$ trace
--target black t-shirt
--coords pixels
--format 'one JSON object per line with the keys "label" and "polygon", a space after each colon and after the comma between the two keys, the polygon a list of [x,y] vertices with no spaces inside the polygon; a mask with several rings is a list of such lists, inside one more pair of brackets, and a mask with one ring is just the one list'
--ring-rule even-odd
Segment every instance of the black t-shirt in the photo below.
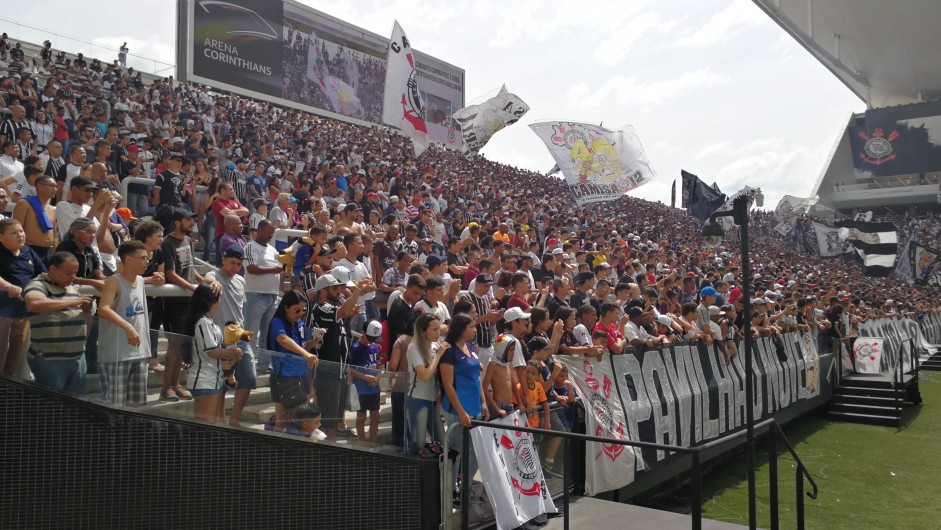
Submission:
{"label": "black t-shirt", "polygon": [[419,314],[400,296],[393,303],[388,312],[388,322],[390,334],[390,339],[393,343],[400,335],[407,335],[411,336],[413,333],[414,323]]}
{"label": "black t-shirt", "polygon": [[85,248],[84,251],[79,250],[74,241],[66,241],[59,244],[55,251],[64,251],[72,253],[76,257],[79,266],[76,276],[85,279],[96,279],[94,272],[97,269],[102,269],[102,265],[98,253],[90,246]]}
{"label": "black t-shirt", "polygon": [[182,205],[182,197],[181,192],[183,187],[184,179],[182,175],[178,173],[174,173],[167,169],[160,173],[156,179],[154,185],[160,188],[159,202],[158,206],[173,206],[178,207]]}
{"label": "black t-shirt", "polygon": [[549,299],[545,306],[550,318],[554,320],[556,313],[560,307],[569,306],[565,301],[560,299],[554,295],[550,295]]}
{"label": "black t-shirt", "polygon": [[182,240],[178,239],[171,235],[166,235],[161,248],[166,272],[172,270],[180,277],[190,283],[194,283],[195,279],[194,258],[192,244],[190,238],[185,236]]}
{"label": "black t-shirt", "polygon": [[587,302],[588,298],[587,294],[576,289],[571,295],[569,300],[569,304],[572,309],[576,310]]}
{"label": "black t-shirt", "polygon": [[337,315],[338,307],[329,303],[319,303],[313,308],[311,323],[313,327],[322,328],[326,330],[320,347],[318,351],[318,356],[321,360],[338,363],[346,361],[349,351],[349,334],[345,324]]}

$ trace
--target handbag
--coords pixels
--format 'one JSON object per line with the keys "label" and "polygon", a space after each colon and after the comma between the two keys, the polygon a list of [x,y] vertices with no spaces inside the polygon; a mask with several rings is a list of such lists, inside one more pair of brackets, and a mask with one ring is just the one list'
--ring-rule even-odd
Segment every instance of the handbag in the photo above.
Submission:
{"label": "handbag", "polygon": [[298,406],[307,402],[308,396],[303,387],[301,378],[292,378],[278,383],[278,390],[281,397],[281,404],[286,408],[292,408]]}

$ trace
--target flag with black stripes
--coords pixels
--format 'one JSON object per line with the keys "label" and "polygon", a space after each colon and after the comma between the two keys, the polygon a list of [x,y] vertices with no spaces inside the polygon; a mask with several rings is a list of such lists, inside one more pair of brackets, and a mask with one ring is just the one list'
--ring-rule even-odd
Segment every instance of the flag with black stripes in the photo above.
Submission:
{"label": "flag with black stripes", "polygon": [[840,237],[852,243],[857,253],[863,260],[866,275],[884,277],[894,271],[898,248],[897,230],[892,222],[869,222],[853,220],[842,220],[835,223],[840,229]]}

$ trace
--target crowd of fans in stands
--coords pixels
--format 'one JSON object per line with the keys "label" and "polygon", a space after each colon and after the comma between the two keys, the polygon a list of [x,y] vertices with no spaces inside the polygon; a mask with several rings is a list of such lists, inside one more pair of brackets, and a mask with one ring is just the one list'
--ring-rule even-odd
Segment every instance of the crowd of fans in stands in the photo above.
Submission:
{"label": "crowd of fans in stands", "polygon": [[[0,42],[3,122],[0,128],[0,211],[13,211],[0,225],[0,367],[5,375],[31,371],[38,382],[83,393],[85,372],[99,372],[103,396],[116,404],[144,404],[148,370],[164,372],[160,400],[195,399],[198,417],[236,424],[260,373],[268,373],[276,413],[270,428],[335,438],[349,432],[343,421],[351,380],[358,396],[357,436],[366,443],[375,443],[380,391],[391,394],[393,442],[424,458],[437,455],[443,435],[434,411],[439,398],[448,424],[497,417],[519,408],[534,426],[566,430],[574,391],[558,354],[600,357],[696,339],[715,345],[728,360],[736,355],[746,317],[757,336],[800,330],[825,339],[847,337],[861,320],[882,315],[934,311],[938,294],[886,279],[865,277],[856,261],[840,258],[826,261],[795,248],[771,229],[777,221],[766,212],[752,212],[753,314],[744,314],[738,244],[731,235],[723,248],[706,248],[700,237],[701,223],[682,210],[631,197],[576,208],[562,180],[435,146],[416,159],[409,140],[383,127],[361,127],[165,79],[147,84],[132,70],[93,61],[46,58],[40,67],[4,38]],[[147,298],[143,286],[168,284],[192,291],[192,298]],[[906,224],[918,240],[934,242],[939,227],[937,219]],[[164,364],[157,362],[157,332],[161,327],[170,336]],[[219,268],[204,275],[197,272],[197,239],[205,259]],[[235,404],[226,417],[223,396],[234,380]],[[306,237],[291,237],[284,229],[303,229]],[[557,445],[549,444],[548,468]],[[86,317],[97,306],[97,320]]]}

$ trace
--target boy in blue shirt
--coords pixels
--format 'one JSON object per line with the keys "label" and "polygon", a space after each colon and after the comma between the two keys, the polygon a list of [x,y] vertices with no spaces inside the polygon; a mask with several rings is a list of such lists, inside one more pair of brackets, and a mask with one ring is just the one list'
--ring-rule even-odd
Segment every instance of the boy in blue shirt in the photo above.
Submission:
{"label": "boy in blue shirt", "polygon": [[[367,324],[359,340],[351,346],[348,359],[350,376],[354,384],[359,397],[360,408],[357,412],[356,426],[358,439],[369,444],[375,444],[378,432],[380,402],[379,371],[380,356],[377,342],[381,342],[382,326],[378,321],[372,321]],[[369,433],[367,438],[365,434],[366,412],[369,411]]]}

